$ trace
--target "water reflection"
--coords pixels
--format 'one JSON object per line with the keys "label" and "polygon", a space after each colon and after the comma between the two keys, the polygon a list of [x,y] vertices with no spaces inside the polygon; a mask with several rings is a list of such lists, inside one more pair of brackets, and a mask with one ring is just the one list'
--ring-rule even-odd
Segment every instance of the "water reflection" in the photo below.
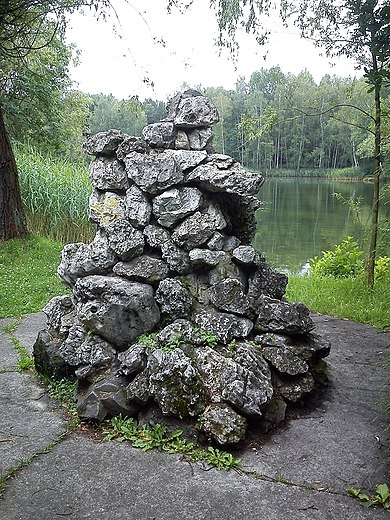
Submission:
{"label": "water reflection", "polygon": [[373,185],[360,182],[351,182],[301,179],[267,179],[257,196],[262,203],[261,209],[257,213],[257,230],[253,243],[254,247],[260,251],[270,265],[280,270],[291,272],[302,272],[307,271],[309,258],[321,255],[321,251],[331,249],[349,235],[353,236],[357,240],[362,237],[362,226],[355,221],[355,216],[348,205],[337,200],[333,193],[341,193],[345,199],[362,197],[366,203],[361,206],[361,219],[364,224],[368,223],[370,218],[370,205],[373,194]]}

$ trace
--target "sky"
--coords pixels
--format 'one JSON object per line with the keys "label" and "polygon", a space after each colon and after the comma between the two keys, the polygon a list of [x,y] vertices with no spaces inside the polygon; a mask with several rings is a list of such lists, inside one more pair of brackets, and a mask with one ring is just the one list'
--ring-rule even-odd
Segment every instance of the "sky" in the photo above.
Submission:
{"label": "sky", "polygon": [[81,52],[79,65],[71,68],[70,73],[77,89],[90,94],[111,94],[120,100],[136,96],[142,101],[147,98],[164,101],[182,89],[184,83],[192,88],[200,85],[204,87],[222,87],[227,90],[234,89],[238,77],[244,77],[248,81],[252,73],[263,68],[267,69],[278,65],[284,73],[298,74],[306,68],[318,83],[325,74],[343,76],[361,76],[354,69],[353,61],[339,58],[336,63],[330,64],[328,58],[320,56],[320,50],[311,43],[300,38],[296,28],[285,29],[277,18],[266,25],[271,31],[270,42],[264,47],[260,47],[252,36],[242,33],[239,37],[240,50],[235,64],[226,50],[220,51],[215,44],[218,31],[215,12],[209,8],[209,0],[194,0],[194,4],[182,14],[176,8],[171,14],[167,14],[165,0],[131,0],[131,4],[125,0],[111,0],[117,14],[106,20],[97,20],[89,13],[72,15],[67,33],[68,43],[74,43]]}

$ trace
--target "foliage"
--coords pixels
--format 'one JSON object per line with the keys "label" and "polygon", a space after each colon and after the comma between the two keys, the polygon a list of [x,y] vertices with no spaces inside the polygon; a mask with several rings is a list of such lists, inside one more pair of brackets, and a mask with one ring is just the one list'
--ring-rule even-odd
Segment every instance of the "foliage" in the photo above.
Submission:
{"label": "foliage", "polygon": [[310,274],[314,276],[321,276],[319,277],[331,276],[336,278],[355,277],[362,273],[363,267],[363,260],[361,259],[363,252],[359,250],[359,245],[357,242],[353,241],[351,236],[349,236],[338,245],[335,245],[335,250],[322,251],[322,258],[316,257],[310,259]]}
{"label": "foliage", "polygon": [[390,512],[390,491],[387,484],[381,484],[377,486],[375,493],[372,496],[362,493],[360,489],[352,488],[347,488],[348,495],[359,500],[362,506],[366,507],[377,506],[379,505]]}
{"label": "foliage", "polygon": [[17,317],[34,312],[39,312],[52,297],[69,292],[60,282],[56,272],[60,259],[60,254],[63,244],[51,241],[36,235],[28,235],[24,238],[16,239],[0,243],[0,318],[11,317]]}
{"label": "foliage", "polygon": [[137,97],[132,97],[126,100],[119,101],[112,95],[107,96],[102,94],[92,95],[89,110],[89,116],[88,120],[89,132],[93,134],[110,129],[118,129],[130,135],[139,136],[147,122],[144,105],[140,103]]}
{"label": "foliage", "polygon": [[211,348],[216,348],[217,344],[217,339],[215,335],[209,331],[207,331],[203,329],[199,329],[198,331],[203,340],[205,344]]}
{"label": "foliage", "polygon": [[375,260],[375,280],[378,281],[389,281],[390,279],[390,257],[386,256],[381,256]]}
{"label": "foliage", "polygon": [[242,459],[236,459],[229,453],[210,446],[205,450],[194,447],[194,445],[180,438],[183,432],[182,430],[178,430],[168,433],[165,425],[156,424],[153,428],[149,428],[145,425],[139,428],[135,418],[124,418],[121,414],[106,423],[107,427],[104,431],[106,441],[115,439],[119,442],[127,441],[131,441],[133,446],[139,448],[143,451],[148,451],[154,449],[171,453],[180,453],[186,456],[191,461],[204,461],[219,470],[224,469],[237,469]]}

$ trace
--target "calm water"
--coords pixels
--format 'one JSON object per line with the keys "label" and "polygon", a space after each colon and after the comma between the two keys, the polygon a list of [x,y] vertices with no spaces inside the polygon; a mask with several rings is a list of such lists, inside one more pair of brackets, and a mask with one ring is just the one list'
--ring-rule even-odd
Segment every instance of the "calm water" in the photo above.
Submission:
{"label": "calm water", "polygon": [[[262,201],[262,207],[257,213],[257,232],[252,245],[262,253],[270,265],[280,270],[286,270],[290,272],[304,272],[307,268],[308,260],[314,256],[321,256],[321,251],[331,249],[349,235],[357,239],[361,236],[361,226],[354,222],[355,218],[348,205],[342,203],[334,197],[333,193],[341,193],[346,199],[363,197],[367,204],[371,204],[373,192],[373,185],[361,182],[355,182],[291,179],[266,179],[257,197]],[[362,220],[369,222],[370,216],[369,206],[362,208]]]}

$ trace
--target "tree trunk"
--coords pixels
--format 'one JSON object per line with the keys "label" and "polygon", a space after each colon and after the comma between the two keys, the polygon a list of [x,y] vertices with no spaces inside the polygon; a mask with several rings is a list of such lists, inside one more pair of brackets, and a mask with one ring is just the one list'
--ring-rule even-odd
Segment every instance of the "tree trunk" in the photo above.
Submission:
{"label": "tree trunk", "polygon": [[0,241],[4,241],[13,238],[25,235],[27,232],[27,225],[22,201],[20,191],[16,162],[4,122],[2,110],[0,105]]}
{"label": "tree trunk", "polygon": [[[375,99],[375,142],[374,165],[374,189],[372,211],[372,215],[371,236],[367,263],[366,267],[367,271],[367,279],[369,287],[372,289],[374,285],[374,274],[376,250],[378,230],[379,201],[380,195],[380,183],[381,161],[381,104],[380,95],[381,85],[378,79],[375,83],[374,93]],[[375,55],[374,57],[374,70],[377,70]]]}

